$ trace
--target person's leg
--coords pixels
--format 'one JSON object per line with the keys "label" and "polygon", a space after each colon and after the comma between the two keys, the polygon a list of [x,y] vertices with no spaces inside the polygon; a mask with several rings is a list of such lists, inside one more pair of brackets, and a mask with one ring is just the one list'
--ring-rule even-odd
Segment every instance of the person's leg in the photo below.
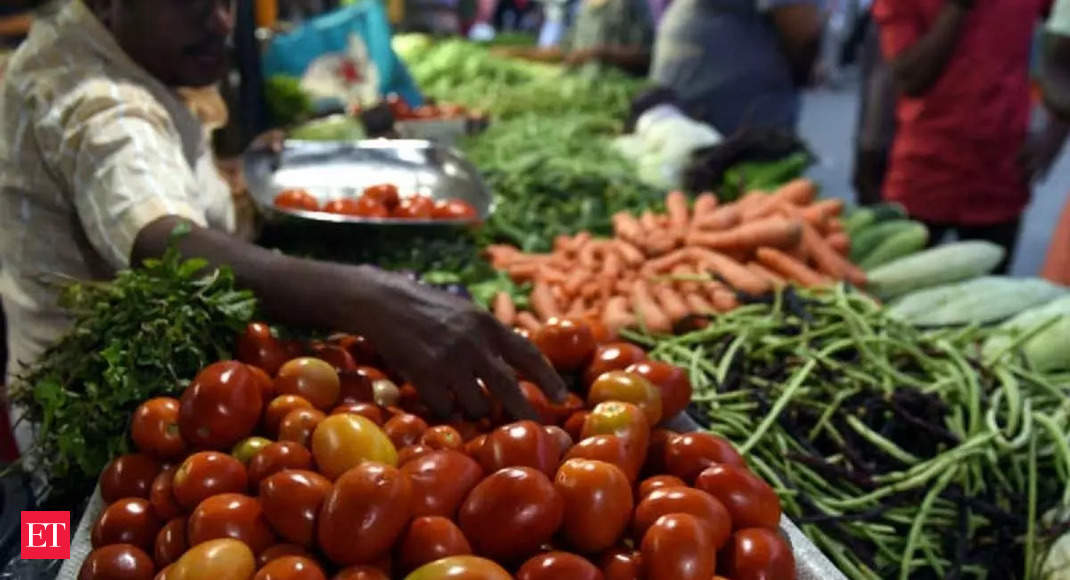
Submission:
{"label": "person's leg", "polygon": [[929,232],[927,247],[931,248],[941,243],[946,236],[948,232],[956,229],[954,225],[932,222],[923,222]]}
{"label": "person's leg", "polygon": [[1021,217],[1005,223],[981,226],[966,226],[958,228],[959,237],[964,240],[983,240],[992,242],[1002,247],[1007,251],[1003,260],[997,267],[994,273],[999,275],[1006,274],[1013,259],[1017,245],[1021,224]]}

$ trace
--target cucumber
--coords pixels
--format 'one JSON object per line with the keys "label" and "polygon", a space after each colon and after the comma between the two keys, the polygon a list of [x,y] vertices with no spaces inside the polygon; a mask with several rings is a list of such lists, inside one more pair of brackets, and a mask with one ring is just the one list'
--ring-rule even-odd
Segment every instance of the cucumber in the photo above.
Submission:
{"label": "cucumber", "polygon": [[874,224],[861,230],[855,235],[851,235],[851,243],[850,260],[858,264],[878,247],[881,243],[902,231],[910,228],[913,222],[909,220],[897,219]]}
{"label": "cucumber", "polygon": [[871,209],[866,207],[862,207],[854,210],[846,219],[843,225],[849,237],[853,240],[857,234],[876,222],[876,213]]}
{"label": "cucumber", "polygon": [[929,239],[929,232],[925,225],[917,222],[907,222],[907,225],[879,243],[875,249],[856,263],[864,270],[869,271],[888,263],[921,251],[926,247]]}
{"label": "cucumber", "polygon": [[1068,289],[1039,278],[1014,278],[1003,276],[984,276],[970,280],[912,292],[898,299],[889,306],[888,312],[918,326],[946,326],[971,324],[987,324],[1003,320],[1027,310],[1047,303],[1066,294]]}
{"label": "cucumber", "polygon": [[868,272],[868,289],[882,299],[889,300],[913,291],[977,277],[991,272],[1005,256],[1005,249],[988,241],[968,241],[944,245],[893,261]]}
{"label": "cucumber", "polygon": [[897,219],[906,219],[908,215],[907,211],[903,205],[896,202],[888,202],[870,206],[875,214],[875,219],[876,223]]}

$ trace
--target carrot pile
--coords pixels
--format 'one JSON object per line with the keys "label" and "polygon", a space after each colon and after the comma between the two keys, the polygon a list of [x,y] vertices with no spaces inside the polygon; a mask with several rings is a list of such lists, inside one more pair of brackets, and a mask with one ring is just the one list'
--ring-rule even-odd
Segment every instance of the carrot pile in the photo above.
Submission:
{"label": "carrot pile", "polygon": [[865,274],[845,258],[851,244],[839,219],[843,203],[837,200],[816,200],[816,185],[801,178],[786,184],[773,193],[751,192],[734,203],[720,204],[713,194],[698,195],[692,203],[684,193],[672,192],[665,197],[665,214],[646,212],[637,217],[623,211],[613,216],[614,238],[598,240],[587,233],[556,238],[551,254],[529,254],[507,245],[490,246],[487,250],[491,263],[518,283],[532,282],[531,311],[518,311],[507,294],[499,294],[491,307],[501,323],[534,331],[552,317],[565,316],[599,318],[612,334],[626,327],[641,325],[654,332],[670,332],[674,323],[690,315],[706,315],[730,310],[738,306],[738,295],[761,295],[785,283],[817,288],[843,279],[857,285],[865,284]]}

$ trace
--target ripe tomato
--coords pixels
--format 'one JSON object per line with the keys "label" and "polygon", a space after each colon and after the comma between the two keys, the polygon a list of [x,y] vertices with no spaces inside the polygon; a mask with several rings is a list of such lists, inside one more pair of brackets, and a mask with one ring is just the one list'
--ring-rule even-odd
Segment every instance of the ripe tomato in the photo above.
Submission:
{"label": "ripe tomato", "polygon": [[591,384],[587,399],[588,405],[592,408],[603,402],[610,401],[618,401],[627,402],[637,405],[646,415],[650,426],[656,425],[662,419],[662,404],[660,392],[646,379],[636,374],[618,370],[605,372]]}
{"label": "ripe tomato", "polygon": [[664,474],[667,470],[665,463],[666,451],[669,441],[678,436],[678,433],[664,429],[654,429],[651,433],[650,443],[648,449],[644,465],[644,472],[650,474]]}
{"label": "ripe tomato", "polygon": [[519,381],[519,387],[522,394],[535,412],[540,422],[544,424],[552,424],[556,423],[556,413],[551,402],[537,385],[528,381]]}
{"label": "ripe tomato", "polygon": [[716,560],[715,551],[711,542],[707,526],[692,514],[675,513],[660,517],[648,530],[644,536],[641,545],[642,560],[649,580],[709,580],[715,572]]}
{"label": "ripe tomato", "polygon": [[518,571],[516,576],[517,580],[556,580],[566,578],[570,580],[603,580],[602,572],[589,561],[575,554],[555,551],[537,555],[523,564]]}
{"label": "ripe tomato", "polygon": [[274,375],[287,359],[283,346],[272,333],[270,328],[266,323],[254,322],[249,324],[239,338],[236,350],[238,361],[263,369],[268,375]]}
{"label": "ripe tomato", "polygon": [[138,449],[143,452],[164,459],[177,457],[186,453],[186,443],[182,438],[178,428],[179,400],[168,397],[157,397],[144,402],[135,410],[131,423],[131,437]]}
{"label": "ripe tomato", "polygon": [[448,220],[470,220],[478,218],[478,211],[469,203],[460,199],[449,199],[436,202],[433,209],[433,216],[435,219]]}
{"label": "ripe tomato", "polygon": [[412,484],[413,494],[412,512],[414,516],[432,515],[453,518],[464,499],[483,477],[483,470],[476,461],[460,452],[451,450],[433,451],[401,465],[401,471],[407,475]]}
{"label": "ripe tomato", "polygon": [[498,428],[490,433],[480,453],[480,462],[486,472],[491,473],[506,467],[532,467],[551,477],[556,473],[560,456],[557,442],[539,424],[532,421],[519,421]]}
{"label": "ripe tomato", "polygon": [[589,364],[583,374],[583,385],[589,387],[598,377],[607,372],[615,370],[623,370],[634,364],[646,360],[646,354],[643,349],[633,344],[625,342],[614,342],[598,346],[595,351]]}
{"label": "ripe tomato", "polygon": [[452,427],[447,425],[439,425],[430,428],[423,433],[420,440],[421,444],[431,449],[438,450],[446,449],[457,450],[463,446],[464,442],[460,433]]}
{"label": "ripe tomato", "polygon": [[626,475],[617,466],[601,461],[582,459],[571,459],[562,464],[555,477],[554,484],[564,501],[565,508],[562,532],[565,539],[579,552],[594,553],[610,548],[621,539],[628,524],[634,506],[631,485]]}
{"label": "ripe tomato", "polygon": [[279,208],[307,211],[319,211],[319,204],[316,198],[304,190],[298,189],[286,189],[275,197],[274,202],[275,206]]}
{"label": "ripe tomato", "polygon": [[670,475],[657,475],[644,480],[640,484],[638,490],[638,496],[640,500],[644,499],[651,493],[656,490],[671,487],[687,487],[686,483],[677,477]]}
{"label": "ripe tomato", "polygon": [[692,386],[686,371],[679,367],[658,361],[644,361],[628,366],[627,371],[644,377],[658,389],[661,395],[662,402],[663,418],[668,419],[673,417],[685,409],[690,402],[692,394]]}
{"label": "ripe tomato", "polygon": [[329,201],[324,206],[323,211],[340,215],[359,216],[358,203],[358,199],[354,198],[342,198]]}
{"label": "ripe tomato", "polygon": [[604,553],[601,559],[601,567],[605,580],[641,580],[645,577],[640,552],[634,550],[622,548],[615,548]]}
{"label": "ripe tomato", "polygon": [[241,441],[232,449],[231,454],[233,456],[248,467],[249,462],[254,456],[272,443],[272,441],[263,437],[250,437]]}
{"label": "ripe tomato", "polygon": [[212,364],[201,371],[183,394],[180,402],[179,427],[183,439],[195,448],[230,449],[237,442],[251,434],[259,420],[263,405],[262,394],[256,378],[243,363],[235,361],[225,361]]}
{"label": "ripe tomato", "polygon": [[245,580],[252,576],[256,568],[255,558],[249,547],[243,542],[229,538],[208,541],[192,547],[173,566],[167,580]]}
{"label": "ripe tomato", "polygon": [[349,373],[355,373],[357,366],[353,357],[347,350],[340,346],[332,344],[321,344],[313,345],[312,350],[316,358],[323,360],[332,366],[339,375],[344,372]]}
{"label": "ripe tomato", "polygon": [[422,444],[417,444],[404,447],[398,451],[398,467],[403,466],[407,463],[413,460],[426,455],[436,450]]}
{"label": "ripe tomato", "polygon": [[382,410],[373,403],[365,402],[344,402],[331,410],[330,415],[348,413],[360,415],[370,420],[378,426],[382,426],[383,420]]}
{"label": "ripe tomato", "polygon": [[549,541],[562,525],[564,516],[564,500],[549,479],[540,471],[526,467],[509,467],[496,472],[487,477],[472,490],[460,508],[458,520],[461,529],[479,554],[501,561],[514,561],[528,557]]}
{"label": "ripe tomato", "polygon": [[324,501],[319,517],[317,535],[321,550],[336,564],[348,565],[371,562],[388,553],[410,519],[409,506],[413,496],[412,484],[406,474],[391,466],[373,462],[365,462],[346,472],[338,479]]}
{"label": "ripe tomato", "polygon": [[636,405],[620,401],[609,401],[600,403],[591,410],[586,418],[582,431],[582,437],[586,438],[593,435],[604,434],[616,435],[623,440],[631,458],[637,467],[637,474],[647,456],[651,430],[646,414]]}
{"label": "ripe tomato", "polygon": [[312,454],[320,472],[329,478],[336,479],[348,470],[365,461],[371,461],[393,466],[397,464],[397,451],[384,432],[371,421],[360,415],[348,414],[331,415],[321,422],[312,435]]}
{"label": "ripe tomato", "polygon": [[597,435],[582,440],[567,452],[564,457],[565,461],[576,458],[596,460],[612,464],[621,469],[631,483],[638,478],[639,463],[625,441],[619,437],[612,435]]}
{"label": "ripe tomato", "polygon": [[285,540],[307,547],[313,547],[317,519],[322,503],[332,487],[330,480],[312,471],[288,469],[274,474],[266,478],[260,483],[259,496],[266,520],[277,534]]}
{"label": "ripe tomato", "polygon": [[572,437],[562,428],[555,425],[549,425],[542,428],[551,438],[555,442],[557,451],[556,460],[559,465],[565,453],[573,446]]}
{"label": "ripe tomato", "polygon": [[720,501],[703,491],[686,487],[669,487],[654,490],[639,503],[635,510],[633,525],[634,538],[643,538],[646,532],[661,516],[673,513],[687,513],[699,518],[709,528],[710,538],[715,550],[723,546],[732,530],[732,521],[726,508]]}
{"label": "ripe tomato", "polygon": [[481,457],[482,449],[485,445],[489,435],[481,434],[466,442],[464,449],[465,454],[477,460]]}
{"label": "ripe tomato", "polygon": [[397,405],[406,412],[421,417],[429,416],[429,410],[414,385],[405,382],[399,389],[399,397]]}
{"label": "ripe tomato", "polygon": [[188,536],[191,544],[196,545],[209,540],[229,537],[246,543],[255,555],[276,543],[276,537],[264,516],[264,512],[260,502],[256,499],[242,494],[226,493],[209,497],[200,503],[190,516],[188,526]]}
{"label": "ripe tomato", "polygon": [[426,421],[416,415],[408,413],[403,413],[390,418],[383,426],[383,430],[392,443],[398,448],[419,443],[422,436],[429,427]]}
{"label": "ripe tomato", "polygon": [[681,434],[676,437],[670,438],[666,445],[665,452],[665,465],[669,474],[675,475],[689,483],[694,482],[696,477],[705,469],[714,464],[727,464],[745,468],[746,466],[742,458],[732,445],[724,439],[708,433],[696,432]]}
{"label": "ripe tomato", "polygon": [[471,546],[455,523],[449,519],[438,516],[422,516],[414,519],[400,541],[399,556],[401,569],[406,572],[414,570],[425,564],[447,557],[472,554]]}
{"label": "ripe tomato", "polygon": [[373,346],[365,337],[359,335],[343,334],[336,334],[328,338],[329,342],[336,344],[347,350],[352,356],[355,362],[359,365],[376,365],[381,363],[381,360]]}
{"label": "ripe tomato", "polygon": [[326,580],[327,578],[322,568],[312,559],[300,556],[285,556],[273,560],[259,570],[252,580]]}
{"label": "ripe tomato", "polygon": [[262,392],[262,401],[267,402],[273,399],[275,395],[273,381],[266,371],[257,366],[246,364],[247,368],[252,372]]}
{"label": "ripe tomato", "polygon": [[172,484],[173,494],[179,505],[188,510],[195,508],[200,502],[211,496],[224,493],[244,493],[248,486],[248,476],[245,468],[235,457],[217,452],[211,451],[196,453],[188,457],[175,472]]}
{"label": "ripe tomato", "polygon": [[327,362],[318,358],[306,357],[301,357],[288,362],[281,367],[275,380],[275,391],[280,394],[292,394],[302,396],[318,409],[325,411],[330,409],[338,401],[340,392],[340,381],[337,371]]}
{"label": "ripe tomato", "polygon": [[733,534],[722,554],[724,571],[734,580],[775,580],[784,579],[789,580],[795,578],[795,564],[794,557],[789,546],[777,532],[766,528],[750,528],[739,530]]}
{"label": "ripe tomato", "polygon": [[340,386],[339,401],[342,403],[350,402],[357,403],[361,402],[370,403],[374,402],[374,391],[372,382],[366,375],[358,370],[351,371],[339,371]]}
{"label": "ripe tomato", "polygon": [[565,318],[554,318],[549,321],[535,334],[533,342],[537,347],[559,371],[568,372],[575,371],[587,362],[595,350],[595,342],[589,327],[581,321]]}
{"label": "ripe tomato", "polygon": [[357,199],[354,210],[356,216],[367,218],[385,218],[390,217],[390,209],[381,202],[366,196],[363,196]]}
{"label": "ripe tomato", "polygon": [[176,517],[167,522],[156,536],[154,546],[154,558],[156,565],[162,568],[178,560],[188,548],[187,535],[187,517]]}
{"label": "ripe tomato", "polygon": [[156,459],[144,454],[129,454],[117,457],[107,465],[101,475],[100,480],[101,495],[105,502],[109,504],[123,498],[132,497],[149,498],[152,483],[161,470],[161,465]]}
{"label": "ripe tomato", "polygon": [[301,546],[289,543],[281,543],[273,546],[261,552],[257,557],[257,562],[258,568],[263,566],[275,559],[287,556],[299,556],[311,558],[315,557],[308,550]]}
{"label": "ripe tomato", "polygon": [[735,529],[762,527],[774,530],[778,528],[781,512],[779,499],[771,486],[748,470],[732,465],[712,465],[701,473],[695,481],[695,487],[708,493],[722,502],[730,515],[732,523]]}
{"label": "ripe tomato", "polygon": [[563,402],[559,403],[550,402],[550,410],[552,414],[552,423],[558,425],[562,424],[575,413],[584,409],[584,400],[574,393],[569,392]]}
{"label": "ripe tomato", "polygon": [[405,580],[514,580],[511,575],[494,561],[479,557],[466,555],[444,558],[421,567],[405,577]]}
{"label": "ripe tomato", "polygon": [[434,202],[428,197],[420,195],[414,195],[401,200],[400,204],[391,211],[391,217],[404,219],[423,220],[432,219],[434,210]]}
{"label": "ripe tomato", "polygon": [[149,496],[149,500],[155,514],[163,521],[178,517],[184,513],[174,497],[173,490],[174,467],[169,467],[162,470],[153,481]]}
{"label": "ripe tomato", "polygon": [[79,580],[110,580],[119,578],[133,580],[152,580],[155,567],[153,561],[141,548],[128,544],[115,544],[93,550],[86,558],[79,571]]}
{"label": "ripe tomato", "polygon": [[271,475],[285,469],[312,469],[312,456],[307,448],[298,443],[289,441],[271,443],[251,459],[248,466],[248,476],[249,482],[253,489],[257,489],[261,481]]}
{"label": "ripe tomato", "polygon": [[97,548],[114,544],[130,544],[147,551],[153,548],[156,536],[162,526],[147,500],[140,498],[125,498],[114,502],[105,509],[93,527],[91,535],[92,547]]}
{"label": "ripe tomato", "polygon": [[287,394],[280,395],[271,400],[264,412],[264,429],[268,435],[274,437],[278,435],[279,427],[284,417],[294,410],[303,408],[308,409],[314,408],[312,404],[305,398],[297,395]]}
{"label": "ripe tomato", "polygon": [[391,210],[397,206],[400,202],[398,188],[392,184],[382,184],[368,187],[363,192],[362,197],[376,201],[383,205],[386,209]]}
{"label": "ripe tomato", "polygon": [[317,409],[296,409],[287,414],[280,423],[278,437],[279,441],[292,441],[308,447],[313,432],[326,416],[323,412]]}
{"label": "ripe tomato", "polygon": [[563,425],[563,427],[566,431],[572,437],[574,441],[582,439],[582,430],[589,411],[579,410],[572,413],[566,420]]}

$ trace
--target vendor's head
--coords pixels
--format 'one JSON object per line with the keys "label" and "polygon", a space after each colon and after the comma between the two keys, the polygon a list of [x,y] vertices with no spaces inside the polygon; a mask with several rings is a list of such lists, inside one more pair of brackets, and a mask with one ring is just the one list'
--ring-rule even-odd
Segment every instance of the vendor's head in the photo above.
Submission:
{"label": "vendor's head", "polygon": [[85,0],[96,16],[112,33],[124,51],[151,74],[167,85],[194,87],[209,85],[221,79],[226,69],[225,46],[233,27],[234,0]]}

